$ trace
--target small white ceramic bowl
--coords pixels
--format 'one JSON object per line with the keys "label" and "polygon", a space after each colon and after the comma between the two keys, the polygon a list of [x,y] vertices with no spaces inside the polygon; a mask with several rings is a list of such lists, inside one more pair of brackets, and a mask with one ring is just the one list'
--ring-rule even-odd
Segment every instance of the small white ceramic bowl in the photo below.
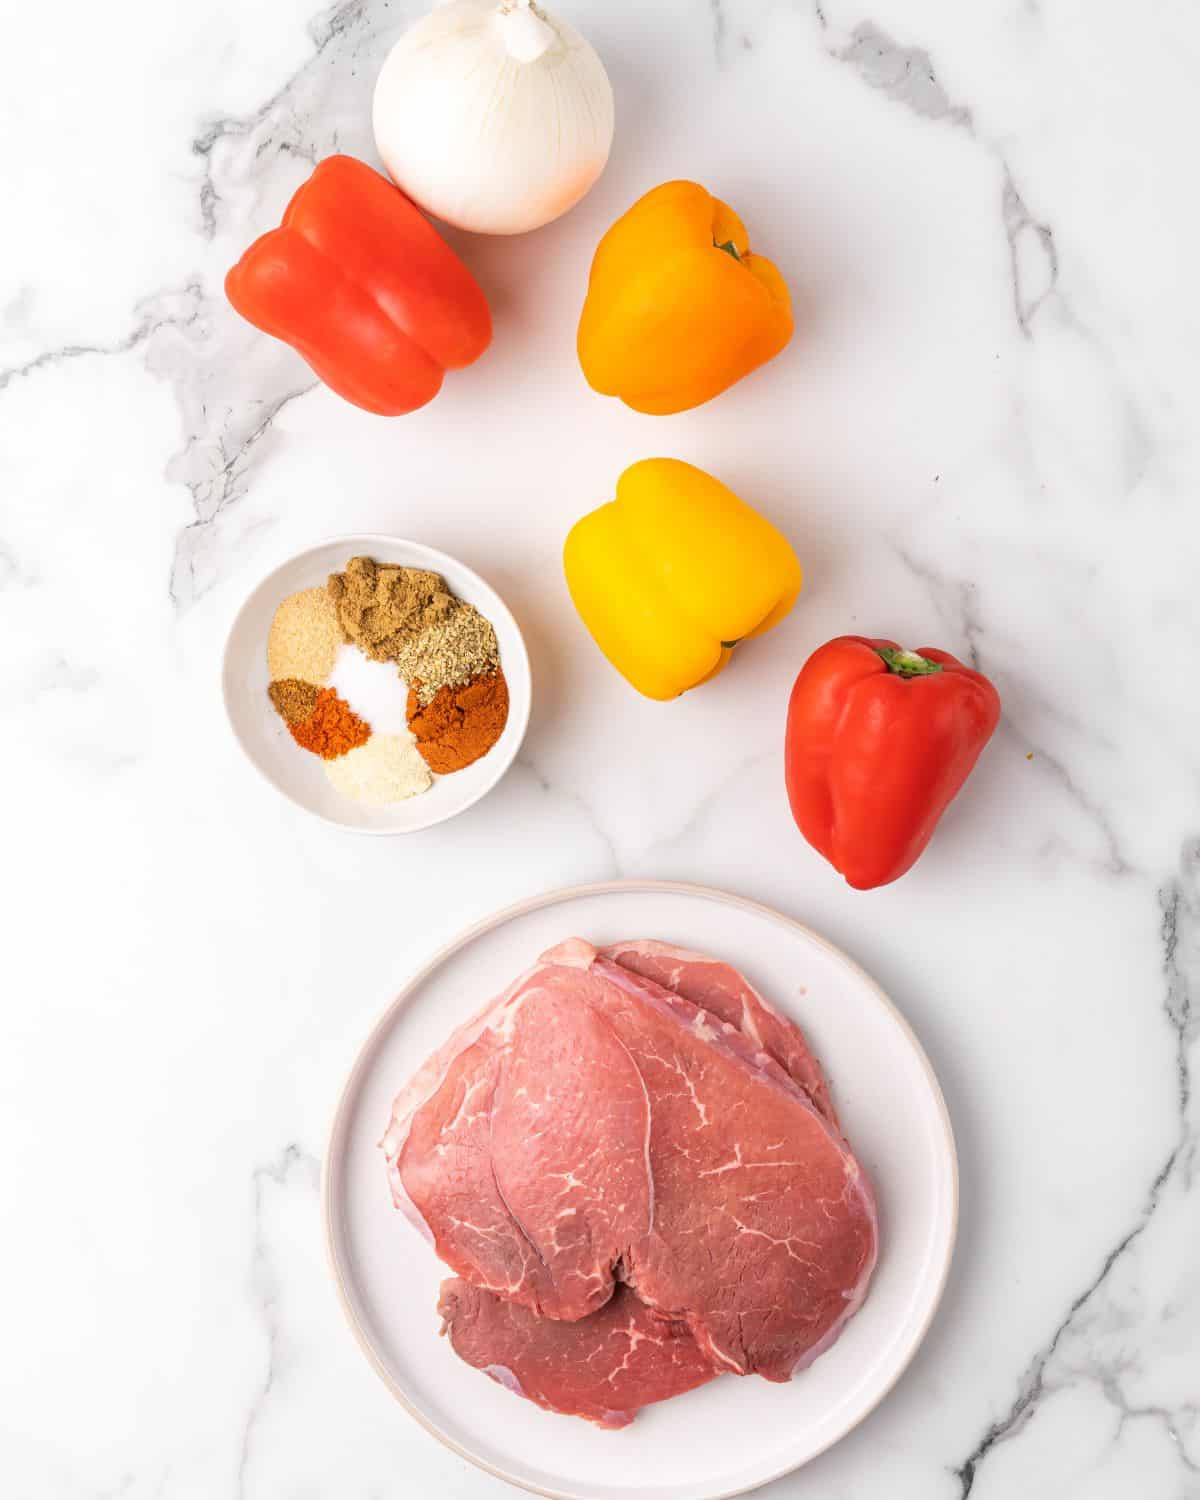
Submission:
{"label": "small white ceramic bowl", "polygon": [[[427,829],[466,810],[495,787],[512,763],[525,735],[531,707],[531,675],[527,650],[519,626],[503,601],[481,577],[453,558],[430,547],[383,534],[363,534],[331,539],[309,548],[273,570],[250,594],[233,621],[223,657],[224,704],[236,738],[255,768],[288,799],[316,817],[341,828],[369,834],[397,834]],[[441,574],[454,595],[475,606],[494,626],[510,697],[509,719],[500,740],[485,756],[460,772],[436,778],[429,791],[392,805],[374,806],[352,800],[335,790],[326,777],[322,760],[297,746],[268,698],[267,638],[276,607],[291,593],[320,585],[355,555],[368,555],[379,562],[428,569]]]}

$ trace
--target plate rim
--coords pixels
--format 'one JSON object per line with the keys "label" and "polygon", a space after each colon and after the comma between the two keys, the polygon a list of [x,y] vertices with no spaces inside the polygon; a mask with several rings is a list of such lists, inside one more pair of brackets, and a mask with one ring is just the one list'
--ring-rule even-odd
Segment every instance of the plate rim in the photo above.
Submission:
{"label": "plate rim", "polygon": [[740,908],[803,934],[849,968],[869,988],[908,1041],[919,1064],[938,1116],[949,1165],[949,1222],[945,1249],[928,1309],[889,1379],[853,1420],[806,1457],[745,1484],[707,1494],[703,1500],[735,1500],[800,1469],[838,1443],[871,1415],[894,1389],[922,1346],[944,1297],[957,1242],[960,1204],[958,1151],[952,1121],[939,1080],[927,1054],[908,1019],[879,983],[849,954],[804,923],[761,901],[698,883],[632,877],[556,888],[514,902],[469,925],[428,957],[392,995],[362,1041],[336,1097],[321,1163],[320,1206],[326,1262],[341,1311],[360,1349],[389,1392],[412,1418],[449,1450],[478,1469],[522,1491],[552,1500],[579,1500],[578,1493],[528,1482],[471,1451],[418,1408],[379,1358],[351,1302],[337,1254],[334,1218],[334,1146],[344,1135],[348,1102],[385,1032],[409,1003],[416,990],[449,958],[485,934],[521,916],[575,899],[615,894],[666,894],[698,898]]}
{"label": "plate rim", "polygon": [[[521,625],[504,598],[487,578],[452,554],[413,539],[389,532],[357,532],[320,538],[283,558],[259,577],[242,598],[228,625],[220,658],[220,690],[227,726],[242,756],[260,778],[295,809],[340,832],[374,838],[400,836],[427,831],[470,810],[499,786],[518,758],[531,721],[533,694],[533,671],[527,643]],[[287,567],[329,547],[376,542],[420,551],[434,568],[446,562],[463,573],[484,592],[492,596],[513,627],[529,688],[510,757],[494,778],[460,807],[407,828],[372,827],[344,823],[304,804],[266,770],[248,750],[233,718],[229,680],[232,645],[242,620],[257,596]]]}

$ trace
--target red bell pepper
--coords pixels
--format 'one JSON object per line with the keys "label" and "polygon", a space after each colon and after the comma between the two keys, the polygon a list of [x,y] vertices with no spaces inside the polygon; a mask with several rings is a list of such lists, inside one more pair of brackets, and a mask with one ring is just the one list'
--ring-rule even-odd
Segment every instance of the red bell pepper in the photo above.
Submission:
{"label": "red bell pepper", "polygon": [[484,293],[461,260],[413,203],[385,178],[357,159],[339,155],[324,159],[289,202],[280,226],[255,241],[228,274],[224,285],[229,301],[249,322],[293,346],[327,385],[353,404],[382,415],[400,415],[424,405],[439,392],[445,371],[469,365],[484,352],[491,340],[491,318]]}
{"label": "red bell pepper", "polygon": [[787,790],[794,819],[807,841],[836,868],[853,888],[868,889],[892,882],[910,869],[927,845],[943,812],[964,784],[1000,718],[1000,699],[989,680],[945,652],[923,647],[918,653],[901,650],[893,641],[847,636],[828,641],[809,658],[795,681],[789,704],[785,752]]}

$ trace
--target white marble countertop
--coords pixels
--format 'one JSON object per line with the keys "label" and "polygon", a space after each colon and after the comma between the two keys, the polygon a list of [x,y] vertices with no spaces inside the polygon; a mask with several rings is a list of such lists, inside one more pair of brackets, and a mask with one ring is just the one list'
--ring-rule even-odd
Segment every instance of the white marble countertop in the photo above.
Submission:
{"label": "white marble countertop", "polygon": [[[393,422],[365,416],[315,386],[298,358],[239,323],[221,297],[222,273],[321,156],[338,148],[373,159],[367,116],[375,69],[417,0],[90,5],[10,13],[0,68],[5,231],[0,246],[0,552],[7,885],[0,1074],[6,1212],[0,1250],[0,1488],[22,1500],[340,1500],[508,1493],[435,1443],[394,1405],[351,1341],[327,1282],[315,1193],[327,1122],[342,1074],[383,999],[432,940],[509,901],[557,885],[628,875],[686,878],[757,897],[807,921],[854,954],[900,1002],[940,1070],[957,1129],[963,1174],[961,1239],[947,1300],[915,1365],[886,1404],[838,1448],[769,1491],[783,1500],[1170,1500],[1200,1496],[1200,1017],[1200,707],[1194,642],[1200,637],[1196,135],[1200,16],[1183,2],[1134,10],[1113,0],[658,0],[562,0],[611,66],[620,123],[611,169],[576,213],[524,241],[457,241],[492,297],[496,346],[424,412]],[[239,757],[219,707],[217,662],[230,615],[259,574],[312,539],[349,530],[390,530],[454,552],[494,581],[526,627],[536,674],[533,725],[518,765],[496,793],[455,823],[402,841],[337,835],[268,793]],[[716,683],[667,707],[641,701],[604,665],[569,607],[558,564],[564,532],[632,460],[661,452],[707,466],[785,526],[807,567],[806,589],[791,619]],[[780,776],[782,716],[790,681],[810,648],[852,630],[963,652],[996,680],[1005,702],[1003,727],[917,870],[884,891],[849,891],[791,827]],[[798,298],[798,336],[777,363],[695,414],[645,419],[589,393],[575,363],[572,332],[599,232],[643,189],[675,175],[695,176],[736,204]]]}

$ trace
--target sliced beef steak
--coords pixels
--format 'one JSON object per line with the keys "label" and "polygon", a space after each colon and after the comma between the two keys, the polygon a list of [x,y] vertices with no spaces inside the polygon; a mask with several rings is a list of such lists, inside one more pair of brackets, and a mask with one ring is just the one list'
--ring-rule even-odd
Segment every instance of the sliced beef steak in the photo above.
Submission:
{"label": "sliced beef steak", "polygon": [[[661,1319],[629,1287],[619,1285],[605,1307],[572,1325],[537,1315],[526,1307],[457,1278],[444,1283],[440,1307],[445,1332],[459,1356],[515,1392],[552,1411],[584,1417],[603,1426],[624,1426],[641,1407],[691,1390],[719,1374],[684,1324]],[[830,1122],[837,1123],[822,1071],[798,1027],[771,1007],[740,973],[720,960],[660,942],[642,940],[611,945],[604,955],[700,1006],[725,1025],[734,1026],[786,1069]],[[397,1101],[387,1142],[394,1157],[416,1109],[441,1081],[455,1056],[478,1039],[489,1018],[518,986],[514,986],[456,1032],[415,1077]],[[429,1229],[413,1209],[394,1169],[391,1175],[398,1200],[428,1236]]]}
{"label": "sliced beef steak", "polygon": [[641,1407],[684,1393],[713,1379],[716,1372],[684,1324],[666,1320],[651,1311],[628,1287],[619,1286],[604,1308],[574,1324],[541,1317],[526,1307],[470,1285],[459,1278],[443,1282],[439,1304],[444,1329],[458,1355],[512,1391],[551,1411],[579,1416],[611,1429],[627,1425]]}
{"label": "sliced beef steak", "polygon": [[861,1301],[875,1260],[875,1212],[870,1186],[848,1149],[805,1090],[754,1040],[673,992],[576,941],[552,951],[488,1012],[470,1042],[451,1058],[424,1103],[408,1100],[409,1126],[388,1134],[402,1191],[426,1223],[442,1258],[471,1283],[554,1318],[573,1320],[604,1306],[619,1278],[665,1318],[687,1324],[712,1366],[784,1380],[826,1348]]}
{"label": "sliced beef steak", "polygon": [[613,1291],[613,1269],[630,1243],[644,1236],[651,1222],[653,1190],[648,1161],[650,1106],[642,1078],[625,1045],[598,1011],[578,1001],[577,972],[562,966],[540,965],[497,1012],[477,1038],[454,1057],[438,1090],[414,1115],[398,1163],[403,1190],[430,1230],[438,1255],[465,1279],[556,1319],[576,1320],[604,1305]]}
{"label": "sliced beef steak", "polygon": [[819,1112],[836,1127],[837,1121],[825,1076],[799,1027],[772,1007],[737,970],[725,962],[658,941],[641,940],[612,945],[602,951],[606,957],[676,993],[733,1027],[784,1068],[808,1095]]}
{"label": "sliced beef steak", "polygon": [[[774,1009],[737,970],[723,961],[654,940],[635,940],[614,944],[602,951],[606,957],[682,996],[726,1024],[735,1026],[777,1061],[809,1095],[820,1112],[835,1125],[836,1116],[823,1073],[799,1027]],[[489,1001],[442,1044],[412,1077],[394,1101],[392,1116],[381,1145],[386,1154],[394,1201],[426,1238],[432,1238],[427,1224],[408,1199],[396,1165],[415,1112],[440,1085],[455,1058],[492,1026],[528,977],[524,975],[498,997]]]}

